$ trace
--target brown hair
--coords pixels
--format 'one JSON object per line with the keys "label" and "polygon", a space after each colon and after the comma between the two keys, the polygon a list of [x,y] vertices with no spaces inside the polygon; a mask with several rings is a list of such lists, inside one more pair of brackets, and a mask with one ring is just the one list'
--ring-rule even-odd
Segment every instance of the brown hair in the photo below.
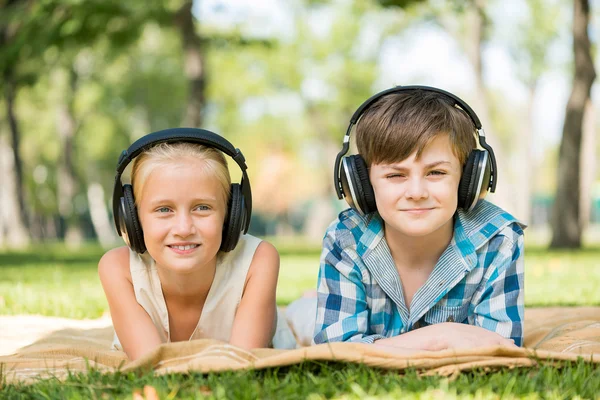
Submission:
{"label": "brown hair", "polygon": [[367,166],[374,164],[399,162],[410,156],[415,151],[418,158],[427,144],[439,134],[448,134],[453,152],[463,166],[470,152],[476,147],[474,124],[464,111],[454,106],[453,101],[443,94],[426,90],[415,89],[410,91],[393,93],[386,95],[379,99],[368,108],[361,117],[356,127],[356,143],[359,154],[365,159]]}
{"label": "brown hair", "polygon": [[141,199],[141,195],[145,182],[152,171],[159,167],[167,165],[174,162],[180,162],[186,158],[194,158],[204,162],[203,171],[212,175],[219,181],[221,188],[221,196],[225,206],[225,211],[227,212],[230,193],[231,180],[225,157],[221,152],[213,148],[199,144],[184,142],[178,142],[174,143],[161,143],[151,148],[135,158],[132,170],[131,177],[136,205],[138,206]]}

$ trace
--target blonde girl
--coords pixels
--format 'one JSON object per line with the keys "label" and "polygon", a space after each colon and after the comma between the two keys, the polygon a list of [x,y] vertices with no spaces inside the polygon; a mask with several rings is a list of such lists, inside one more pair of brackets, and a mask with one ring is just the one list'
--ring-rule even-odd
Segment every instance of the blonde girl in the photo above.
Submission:
{"label": "blonde girl", "polygon": [[[108,251],[99,262],[99,274],[108,302],[115,331],[114,347],[125,351],[130,359],[135,360],[162,343],[207,338],[218,339],[243,348],[269,347],[294,348],[295,342],[283,318],[278,318],[275,300],[280,257],[272,244],[247,234],[252,208],[250,187],[243,154],[222,137],[206,130],[178,128],[153,133],[138,140],[119,158],[113,198],[113,211],[117,230],[129,245]],[[232,157],[242,170],[241,184],[232,184],[223,152]],[[132,159],[131,185],[121,183],[121,175]]]}

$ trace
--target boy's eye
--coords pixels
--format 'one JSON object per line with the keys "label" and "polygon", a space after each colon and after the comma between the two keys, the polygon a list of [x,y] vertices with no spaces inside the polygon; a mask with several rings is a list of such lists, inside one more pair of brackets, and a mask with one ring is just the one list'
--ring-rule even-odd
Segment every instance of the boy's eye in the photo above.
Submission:
{"label": "boy's eye", "polygon": [[202,211],[206,211],[211,209],[210,206],[202,204],[196,207],[196,209]]}
{"label": "boy's eye", "polygon": [[158,207],[156,211],[160,213],[166,213],[170,211],[170,208],[166,207]]}
{"label": "boy's eye", "polygon": [[428,173],[431,175],[446,175],[446,172],[444,171],[435,170]]}
{"label": "boy's eye", "polygon": [[386,176],[386,179],[388,179],[401,178],[405,176],[402,174],[390,174]]}

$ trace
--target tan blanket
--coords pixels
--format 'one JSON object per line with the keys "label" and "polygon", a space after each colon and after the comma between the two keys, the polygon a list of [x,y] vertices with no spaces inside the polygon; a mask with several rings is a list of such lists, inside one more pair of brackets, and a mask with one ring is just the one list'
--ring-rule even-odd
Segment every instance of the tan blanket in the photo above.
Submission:
{"label": "tan blanket", "polygon": [[306,360],[323,360],[360,363],[375,367],[400,370],[411,367],[419,369],[422,373],[448,375],[465,370],[506,366],[534,366],[540,364],[554,364],[575,360],[580,357],[589,362],[600,363],[600,307],[579,307],[575,308],[561,308],[527,309],[525,316],[525,348],[511,350],[499,347],[483,348],[472,350],[447,350],[436,352],[428,352],[393,349],[384,349],[365,344],[337,343],[320,345],[289,350],[260,349],[248,351],[214,340],[202,340],[164,344],[137,361],[129,362],[122,351],[109,350],[113,332],[111,327],[84,330],[68,329],[57,331],[12,355],[0,357],[0,368],[7,381],[30,381],[37,377],[55,376],[59,378],[65,377],[68,371],[85,371],[89,366],[105,371],[113,371],[119,368],[123,371],[154,369],[158,374],[177,372],[198,371],[202,372],[243,369],[255,369],[296,364]]}

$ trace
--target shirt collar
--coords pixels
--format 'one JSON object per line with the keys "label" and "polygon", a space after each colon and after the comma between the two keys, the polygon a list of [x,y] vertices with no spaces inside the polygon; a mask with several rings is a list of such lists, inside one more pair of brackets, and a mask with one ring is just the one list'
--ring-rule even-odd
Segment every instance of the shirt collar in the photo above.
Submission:
{"label": "shirt collar", "polygon": [[[526,225],[519,221],[515,217],[488,201],[480,200],[472,211],[458,209],[454,218],[454,235],[448,247],[454,247],[455,252],[464,258],[470,271],[476,264],[476,252],[501,230],[512,223],[516,223],[523,229]],[[366,258],[384,238],[384,223],[380,215],[376,212],[365,216],[364,222],[367,227],[358,240],[357,253]]]}

